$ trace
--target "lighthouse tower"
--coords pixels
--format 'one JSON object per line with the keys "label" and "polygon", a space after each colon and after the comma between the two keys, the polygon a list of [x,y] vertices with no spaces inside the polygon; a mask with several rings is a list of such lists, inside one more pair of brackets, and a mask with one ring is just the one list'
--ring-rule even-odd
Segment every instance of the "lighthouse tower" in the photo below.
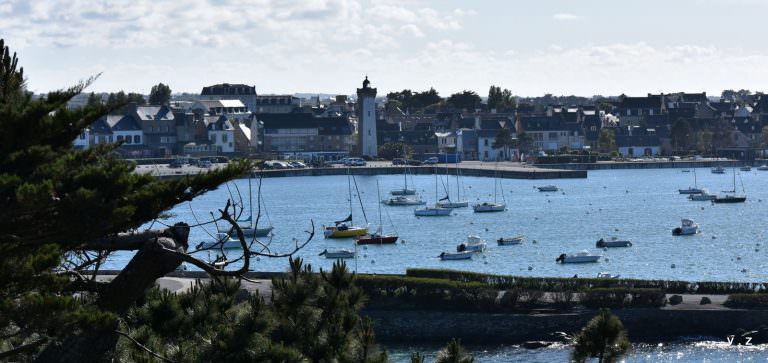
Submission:
{"label": "lighthouse tower", "polygon": [[377,92],[376,88],[370,88],[370,82],[366,76],[363,82],[363,87],[357,89],[358,103],[357,111],[358,115],[358,132],[359,138],[358,143],[361,156],[377,157],[378,145],[376,129],[376,108],[375,99]]}

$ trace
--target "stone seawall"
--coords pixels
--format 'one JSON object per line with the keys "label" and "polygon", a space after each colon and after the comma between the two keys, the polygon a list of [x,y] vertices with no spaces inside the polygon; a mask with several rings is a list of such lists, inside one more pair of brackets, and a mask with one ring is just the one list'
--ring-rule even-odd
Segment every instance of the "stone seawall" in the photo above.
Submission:
{"label": "stone seawall", "polygon": [[[377,339],[382,342],[399,343],[428,343],[443,344],[453,338],[460,338],[464,344],[514,344],[538,340],[548,341],[556,340],[551,333],[558,332],[573,333],[581,329],[598,311],[584,308],[573,312],[530,314],[504,314],[416,311],[362,310],[362,315],[373,319]],[[673,341],[685,337],[709,337],[726,341],[726,336],[732,334],[738,329],[756,329],[768,320],[768,311],[754,310],[676,310],[654,309],[619,309],[611,311],[620,318],[627,329],[631,341],[652,343]]]}
{"label": "stone seawall", "polygon": [[535,164],[536,168],[547,169],[572,170],[601,170],[624,169],[650,169],[673,168],[711,168],[716,166],[720,166],[724,168],[738,167],[748,165],[755,167],[764,164],[761,162],[754,162],[730,160],[728,161],[685,161],[663,162],[609,162],[587,163],[549,164]]}
{"label": "stone seawall", "polygon": [[[497,176],[501,178],[514,179],[550,179],[573,178],[587,178],[587,170],[560,170],[556,168],[549,168],[545,169],[535,168],[496,169],[484,168],[472,168],[460,167],[461,174],[465,176],[490,177]],[[308,168],[306,169],[294,169],[268,170],[264,171],[264,177],[270,177],[314,176],[335,175],[346,175],[348,169],[344,168]],[[349,169],[352,175],[378,175],[403,174],[403,167],[391,166],[383,166],[381,167],[355,167]],[[420,166],[418,167],[409,167],[408,172],[412,174],[432,174],[436,172],[441,175],[446,173],[445,167]],[[455,169],[451,168],[447,173],[451,174],[455,173]]]}

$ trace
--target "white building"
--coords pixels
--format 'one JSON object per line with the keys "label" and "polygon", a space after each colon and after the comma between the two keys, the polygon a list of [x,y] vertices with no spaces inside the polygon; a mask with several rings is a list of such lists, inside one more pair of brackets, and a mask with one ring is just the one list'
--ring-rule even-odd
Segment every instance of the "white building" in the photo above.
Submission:
{"label": "white building", "polygon": [[363,87],[357,89],[358,102],[358,128],[360,155],[363,156],[376,157],[378,154],[378,147],[376,117],[376,105],[375,101],[377,90],[370,87],[370,82],[367,77],[363,82]]}

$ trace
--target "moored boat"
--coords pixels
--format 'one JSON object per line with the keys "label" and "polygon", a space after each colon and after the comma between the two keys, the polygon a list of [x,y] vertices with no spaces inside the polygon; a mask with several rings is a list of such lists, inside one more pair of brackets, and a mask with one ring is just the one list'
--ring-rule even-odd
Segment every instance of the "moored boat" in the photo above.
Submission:
{"label": "moored boat", "polygon": [[342,249],[341,250],[329,251],[326,248],[324,251],[319,254],[319,256],[324,256],[329,259],[343,259],[354,258],[355,256],[355,252],[350,250]]}
{"label": "moored boat", "polygon": [[547,186],[543,186],[537,187],[537,188],[539,192],[556,192],[560,189],[556,186],[552,185],[545,185]]}
{"label": "moored boat", "polygon": [[613,274],[605,272],[600,272],[597,274],[597,278],[604,279],[617,279],[621,276],[618,274]]}
{"label": "moored boat", "polygon": [[712,202],[717,203],[741,203],[745,202],[747,197],[745,196],[729,195],[727,194],[723,196],[716,196],[712,201]]}
{"label": "moored boat", "polygon": [[675,236],[694,235],[700,232],[699,226],[692,220],[684,218],[681,221],[681,226],[677,227],[672,230],[672,234]]}
{"label": "moored boat", "polygon": [[469,203],[467,201],[457,202],[445,201],[441,201],[437,203],[437,206],[443,208],[461,208],[468,207]]}
{"label": "moored boat", "polygon": [[403,206],[422,205],[426,203],[418,197],[408,197],[403,195],[399,195],[383,200],[382,199],[382,204],[393,206]]}
{"label": "moored boat", "polygon": [[768,171],[768,165],[764,164],[764,165],[757,167],[757,170],[764,171]]}
{"label": "moored boat", "polygon": [[217,233],[214,241],[206,241],[201,243],[196,247],[200,249],[205,247],[205,249],[212,248],[221,248],[228,249],[241,248],[242,246],[241,242],[239,239],[232,237],[226,233]]}
{"label": "moored boat", "polygon": [[454,252],[456,253],[448,252],[442,252],[438,257],[442,260],[462,260],[471,259],[474,252],[466,251],[462,252]]}
{"label": "moored boat", "polygon": [[512,245],[518,245],[522,243],[524,239],[524,235],[518,235],[520,236],[508,237],[503,237],[498,239],[497,242],[499,246]]}
{"label": "moored boat", "polygon": [[475,213],[490,212],[501,212],[506,210],[506,203],[487,202],[484,202],[473,205],[473,209]]}
{"label": "moored boat", "polygon": [[747,165],[740,167],[740,170],[743,171],[751,171],[751,166]]}
{"label": "moored boat", "polygon": [[414,189],[405,188],[401,188],[399,189],[395,189],[390,191],[390,194],[394,196],[416,195],[416,190]]}
{"label": "moored boat", "polygon": [[719,166],[712,168],[711,171],[714,174],[723,174],[725,173],[725,169]]}
{"label": "moored boat", "polygon": [[457,252],[462,252],[466,251],[475,252],[483,252],[487,246],[486,242],[479,237],[475,236],[468,236],[466,242],[461,243],[457,247]]}
{"label": "moored boat", "polygon": [[678,190],[680,194],[698,194],[702,193],[702,189],[691,187],[690,187],[686,189],[680,189]]}
{"label": "moored boat", "polygon": [[324,238],[349,238],[364,235],[368,233],[368,227],[350,226],[344,223],[333,226],[325,227],[324,234]]}
{"label": "moored boat", "polygon": [[395,244],[399,237],[395,235],[385,235],[377,233],[372,234],[368,234],[360,236],[356,238],[356,242],[358,245],[379,244]]}
{"label": "moored boat", "polygon": [[709,193],[709,191],[705,189],[702,189],[702,192],[698,194],[693,194],[688,197],[691,201],[710,201],[715,199],[717,195]]}
{"label": "moored boat", "polygon": [[566,263],[590,263],[597,262],[602,255],[598,255],[592,254],[585,250],[572,254],[561,254],[555,261],[565,264]]}
{"label": "moored boat", "polygon": [[607,241],[602,238],[596,242],[596,247],[599,248],[603,248],[626,247],[631,247],[632,245],[631,241],[627,240],[619,240],[615,239],[615,238]]}

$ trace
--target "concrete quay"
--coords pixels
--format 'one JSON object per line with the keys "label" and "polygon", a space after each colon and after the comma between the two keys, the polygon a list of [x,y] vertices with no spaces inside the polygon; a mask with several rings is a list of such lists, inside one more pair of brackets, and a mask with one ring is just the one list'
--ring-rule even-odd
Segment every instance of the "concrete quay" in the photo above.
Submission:
{"label": "concrete quay", "polygon": [[628,161],[624,162],[610,161],[600,161],[596,163],[578,163],[556,164],[536,164],[536,168],[545,169],[568,170],[604,170],[627,169],[651,169],[674,168],[688,169],[693,168],[710,168],[718,166],[725,168],[739,167],[747,165],[755,167],[765,164],[765,160],[755,161],[723,160],[688,160],[684,161]]}

